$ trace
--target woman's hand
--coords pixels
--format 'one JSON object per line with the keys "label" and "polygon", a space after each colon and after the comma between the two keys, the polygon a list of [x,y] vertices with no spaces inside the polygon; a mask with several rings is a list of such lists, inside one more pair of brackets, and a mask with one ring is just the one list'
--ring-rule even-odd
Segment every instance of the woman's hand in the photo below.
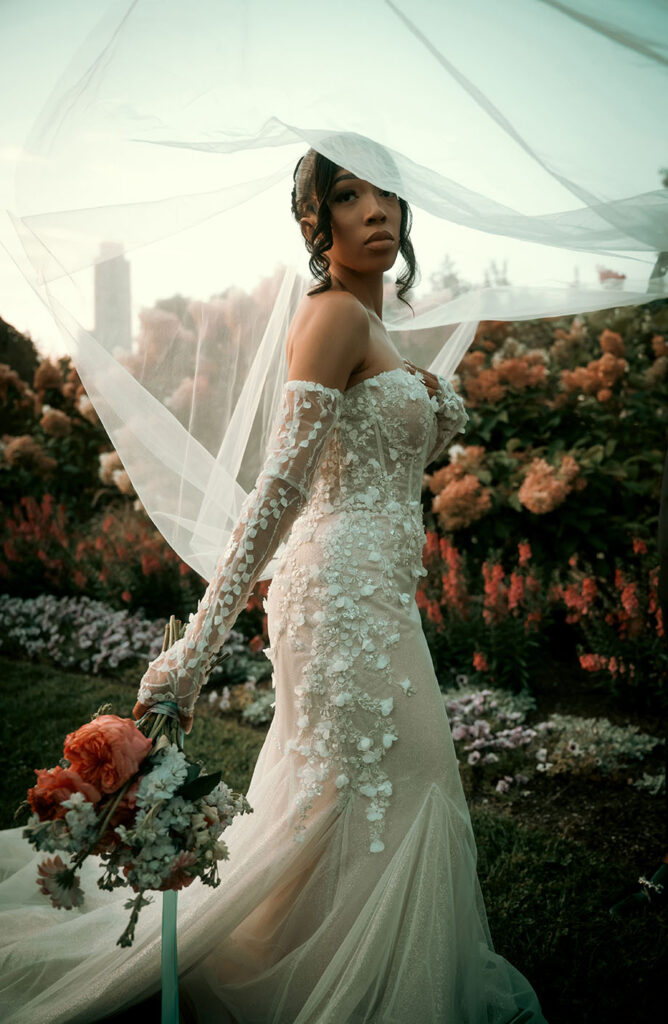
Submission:
{"label": "woman's hand", "polygon": [[[185,733],[189,734],[192,728],[194,717],[193,715],[184,715],[180,713],[179,718],[180,723]],[[144,705],[140,702],[137,702],[134,707],[132,712],[133,716],[136,720],[140,719],[151,708]]]}
{"label": "woman's hand", "polygon": [[419,374],[424,378],[424,382],[430,397],[432,397],[437,394],[440,385],[436,376],[430,372],[416,366],[405,358],[404,363],[407,370],[413,374]]}

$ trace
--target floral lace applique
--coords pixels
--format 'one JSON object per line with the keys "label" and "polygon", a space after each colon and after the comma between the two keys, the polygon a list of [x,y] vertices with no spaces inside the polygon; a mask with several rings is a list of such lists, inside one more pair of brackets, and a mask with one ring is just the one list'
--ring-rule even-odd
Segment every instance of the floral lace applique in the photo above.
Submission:
{"label": "floral lace applique", "polygon": [[245,608],[256,580],[307,501],[320,457],[330,434],[336,426],[340,414],[341,392],[314,382],[289,380],[285,386],[281,405],[273,425],[268,454],[255,486],[243,503],[238,521],[206,591],[198,604],[197,612],[190,615],[189,624],[183,637],[151,662],[140,683],[137,699],[147,706],[165,700],[175,700],[183,713],[192,713],[198,694],[210,671],[212,661],[225,642],[240,611]]}
{"label": "floral lace applique", "polygon": [[463,398],[455,391],[451,382],[439,375],[436,375],[440,385],[439,393],[429,398],[435,413],[436,433],[428,452],[425,465],[429,465],[441,455],[456,433],[464,433],[470,417],[464,405]]}
{"label": "floral lace applique", "polygon": [[272,646],[264,651],[270,659],[284,640],[293,651],[306,653],[301,678],[294,680],[296,731],[287,746],[299,758],[296,841],[303,837],[303,821],[325,781],[334,778],[341,809],[355,792],[366,799],[372,853],[382,851],[385,821],[393,786],[382,765],[386,754],[399,739],[392,714],[397,702],[415,694],[410,680],[394,669],[392,655],[401,638],[401,624],[414,603],[416,581],[427,573],[421,562],[425,537],[420,498],[424,465],[438,456],[456,432],[463,432],[469,416],[451,384],[441,377],[439,394],[431,398],[419,377],[399,368],[366,379],[344,393],[308,381],[287,381],[266,461],[206,591],[182,639],[152,661],[140,684],[139,700],[146,705],[173,698],[184,712],[191,712],[214,656],[221,648],[261,572],[282,540],[289,534],[264,605],[277,601],[271,621]]}

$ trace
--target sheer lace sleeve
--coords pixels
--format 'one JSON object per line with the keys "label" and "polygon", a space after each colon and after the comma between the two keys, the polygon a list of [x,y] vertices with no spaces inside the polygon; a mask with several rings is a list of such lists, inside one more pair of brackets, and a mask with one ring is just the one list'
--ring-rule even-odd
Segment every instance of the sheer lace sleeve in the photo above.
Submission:
{"label": "sheer lace sleeve", "polygon": [[138,700],[148,707],[162,700],[175,700],[183,714],[191,714],[203,683],[208,676],[213,659],[223,645],[240,611],[244,609],[257,578],[290,528],[308,498],[326,440],[339,419],[341,392],[311,381],[287,381],[283,392],[282,403],[273,426],[267,457],[253,489],[243,503],[238,520],[207,589],[190,619],[183,637],[151,662],[140,683]]}
{"label": "sheer lace sleeve", "polygon": [[438,393],[430,398],[431,403],[435,411],[435,436],[430,445],[426,462],[426,466],[439,457],[443,452],[456,433],[464,433],[469,417],[462,398],[454,389],[450,381],[440,375],[436,375],[440,385]]}

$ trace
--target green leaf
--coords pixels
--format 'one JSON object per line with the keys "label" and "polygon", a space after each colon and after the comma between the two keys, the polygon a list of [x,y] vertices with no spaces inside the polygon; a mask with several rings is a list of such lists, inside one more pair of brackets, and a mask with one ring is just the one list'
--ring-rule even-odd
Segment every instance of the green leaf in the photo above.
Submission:
{"label": "green leaf", "polygon": [[211,792],[221,780],[222,772],[220,771],[214,773],[196,778],[191,781],[185,781],[175,792],[174,796],[181,796],[186,800],[197,800]]}
{"label": "green leaf", "polygon": [[201,765],[194,762],[188,762],[187,776],[182,785],[185,785],[193,781],[198,778],[201,772]]}

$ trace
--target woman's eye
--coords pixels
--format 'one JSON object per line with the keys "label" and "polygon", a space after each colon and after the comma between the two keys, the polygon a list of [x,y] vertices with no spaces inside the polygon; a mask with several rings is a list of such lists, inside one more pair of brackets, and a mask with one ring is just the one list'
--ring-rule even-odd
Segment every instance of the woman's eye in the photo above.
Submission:
{"label": "woman's eye", "polygon": [[382,190],[382,194],[385,196],[393,198],[397,198],[397,193],[386,190]]}
{"label": "woman's eye", "polygon": [[345,191],[338,193],[334,200],[337,202],[344,202],[347,198],[355,195],[354,190],[345,190]]}

